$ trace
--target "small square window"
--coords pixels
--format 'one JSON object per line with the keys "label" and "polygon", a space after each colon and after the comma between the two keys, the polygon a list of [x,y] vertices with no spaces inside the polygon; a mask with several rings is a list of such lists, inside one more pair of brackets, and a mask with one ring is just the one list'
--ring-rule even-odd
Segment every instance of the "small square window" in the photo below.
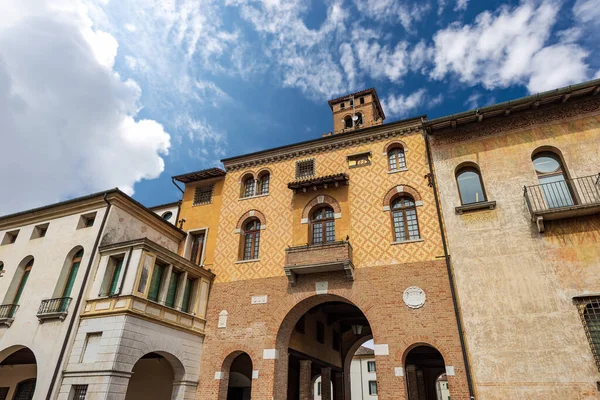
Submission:
{"label": "small square window", "polygon": [[366,153],[355,154],[347,156],[347,159],[349,168],[353,168],[371,165],[371,152],[364,152]]}
{"label": "small square window", "polygon": [[377,382],[375,381],[369,381],[369,395],[377,395]]}
{"label": "small square window", "polygon": [[299,161],[296,164],[296,179],[301,179],[313,176],[315,175],[315,160],[313,159],[309,159],[311,160]]}
{"label": "small square window", "polygon": [[41,238],[45,237],[48,229],[49,225],[47,222],[46,224],[38,225],[34,227],[31,237],[31,239]]}
{"label": "small square window", "polygon": [[94,224],[96,216],[96,212],[92,212],[94,213],[90,213],[82,215],[81,215],[77,228],[78,229],[82,229],[92,227]]}
{"label": "small square window", "polygon": [[365,104],[365,100],[364,97],[360,97],[360,104]]}
{"label": "small square window", "polygon": [[345,108],[345,104],[343,101],[340,105],[340,109],[344,109]]}
{"label": "small square window", "polygon": [[71,400],[85,400],[87,392],[88,386],[89,385],[73,385],[72,388],[72,395]]}
{"label": "small square window", "polygon": [[316,326],[316,339],[319,343],[324,344],[325,342],[325,328],[324,324],[320,321],[317,321]]}
{"label": "small square window", "polygon": [[194,206],[212,203],[212,199],[213,195],[214,185],[205,185],[203,186],[197,186],[195,189],[193,203]]}
{"label": "small square window", "polygon": [[19,230],[13,230],[15,231],[6,232],[2,241],[2,245],[12,244],[15,243],[19,233]]}

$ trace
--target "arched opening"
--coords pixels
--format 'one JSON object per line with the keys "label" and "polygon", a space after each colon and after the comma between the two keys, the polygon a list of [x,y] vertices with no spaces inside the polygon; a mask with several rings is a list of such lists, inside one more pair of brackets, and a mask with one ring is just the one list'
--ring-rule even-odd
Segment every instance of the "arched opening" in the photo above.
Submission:
{"label": "arched opening", "polygon": [[245,175],[244,176],[241,181],[242,182],[241,191],[241,197],[243,198],[255,196],[256,192],[256,180],[253,174],[249,173]]}
{"label": "arched opening", "polygon": [[[418,345],[410,350],[405,357],[405,379],[407,390],[408,399],[429,400],[441,400],[438,396],[438,387],[439,377],[445,373],[445,364],[442,354],[436,349],[427,345]],[[445,387],[449,395],[448,385],[446,383]]]}
{"label": "arched opening", "polygon": [[401,194],[394,198],[393,198],[390,204],[393,230],[395,242],[401,242],[420,239],[420,235],[415,201],[409,194]]}
{"label": "arched opening", "polygon": [[551,148],[542,148],[532,154],[532,161],[535,169],[539,184],[548,208],[556,208],[572,206],[576,203],[573,190],[569,176],[560,154]]}
{"label": "arched opening", "polygon": [[487,199],[482,180],[480,171],[477,165],[473,163],[466,163],[457,168],[456,175],[461,203],[463,205],[487,201]]}
{"label": "arched opening", "polygon": [[183,366],[180,361],[170,354],[167,360],[167,356],[156,352],[151,352],[140,358],[134,365],[127,389],[125,400],[144,400],[148,399],[159,400],[171,400],[173,396],[175,380],[182,380],[183,376]]}
{"label": "arched opening", "polygon": [[258,174],[258,192],[257,194],[261,195],[265,195],[269,194],[270,182],[270,175],[269,171],[263,171]]}
{"label": "arched opening", "polygon": [[34,264],[34,260],[33,256],[27,256],[19,263],[3,301],[4,306],[0,310],[0,318],[4,318],[13,319],[19,306],[20,300],[25,287]]}
{"label": "arched opening", "polygon": [[247,261],[250,260],[255,260],[259,258],[260,239],[261,225],[259,219],[253,217],[246,222],[243,226],[242,242],[241,251],[241,260]]}
{"label": "arched opening", "polygon": [[352,118],[351,116],[346,116],[344,119],[344,128],[346,129],[351,128],[353,127],[353,123]]}
{"label": "arched opening", "polygon": [[275,392],[275,399],[298,400],[310,397],[311,399],[334,400],[349,398],[345,393],[349,393],[351,382],[350,369],[352,357],[365,341],[372,338],[372,332],[367,318],[359,308],[345,299],[332,295],[320,295],[306,299],[295,306],[284,319],[277,336],[277,350],[280,355],[276,362],[275,386],[286,389]]}
{"label": "arched opening", "polygon": [[436,380],[437,400],[450,400],[450,393],[448,385],[447,377],[446,373],[441,373]]}
{"label": "arched opening", "polygon": [[13,346],[0,352],[0,383],[0,398],[24,400],[32,400],[35,391],[37,374],[37,362],[34,354],[29,348],[21,346]]}
{"label": "arched opening", "polygon": [[229,369],[227,388],[227,393],[226,400],[251,400],[252,373],[253,368],[252,365],[252,361],[250,357],[247,353],[241,353],[234,358]]}

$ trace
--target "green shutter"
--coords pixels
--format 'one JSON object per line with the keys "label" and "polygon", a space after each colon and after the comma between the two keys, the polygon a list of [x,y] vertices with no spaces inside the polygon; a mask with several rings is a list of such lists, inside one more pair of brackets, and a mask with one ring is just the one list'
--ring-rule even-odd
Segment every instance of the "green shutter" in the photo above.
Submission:
{"label": "green shutter", "polygon": [[110,284],[109,295],[113,295],[116,294],[117,290],[117,286],[119,279],[123,261],[125,259],[121,258],[117,260],[111,282]]}
{"label": "green shutter", "polygon": [[30,272],[29,270],[25,271],[23,275],[16,294],[13,301],[13,304],[19,304],[20,298],[21,296],[29,276]]}
{"label": "green shutter", "polygon": [[150,284],[150,286],[147,298],[153,301],[158,301],[158,299],[162,277],[164,270],[164,266],[159,264],[155,264]]}
{"label": "green shutter", "polygon": [[188,311],[189,313],[191,293],[193,283],[192,279],[188,278],[186,281],[183,298],[182,307],[182,311],[187,313]]}
{"label": "green shutter", "polygon": [[171,278],[170,278],[166,300],[165,304],[169,307],[174,307],[179,280],[181,274],[182,273],[173,271],[171,274]]}
{"label": "green shutter", "polygon": [[67,281],[63,292],[62,297],[69,297],[71,293],[78,271],[80,264],[80,262],[75,262],[71,267]]}

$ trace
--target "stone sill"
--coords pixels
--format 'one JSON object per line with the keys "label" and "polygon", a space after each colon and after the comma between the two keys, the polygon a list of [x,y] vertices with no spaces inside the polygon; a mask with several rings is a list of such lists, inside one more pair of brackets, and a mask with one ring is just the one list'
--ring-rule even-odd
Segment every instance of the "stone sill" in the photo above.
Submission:
{"label": "stone sill", "polygon": [[414,239],[402,241],[397,241],[391,242],[391,245],[407,244],[412,243],[424,242],[424,239],[420,238],[418,239]]}
{"label": "stone sill", "polygon": [[269,193],[265,193],[267,194],[253,195],[255,196],[241,197],[237,200],[240,201],[252,199],[258,198],[265,197],[269,195]]}
{"label": "stone sill", "polygon": [[242,264],[249,263],[258,262],[261,260],[259,259],[252,259],[250,260],[240,260],[235,262],[234,264]]}
{"label": "stone sill", "polygon": [[487,209],[491,210],[495,209],[496,205],[496,201],[483,201],[481,202],[473,203],[455,207],[455,212],[458,214],[462,214],[465,212],[475,211],[478,210]]}
{"label": "stone sill", "polygon": [[59,319],[60,321],[64,321],[68,313],[69,312],[65,311],[63,312],[55,312],[51,313],[37,314],[37,317],[40,323],[42,323],[46,320]]}
{"label": "stone sill", "polygon": [[14,318],[0,318],[0,326],[3,325],[7,327],[10,327],[14,320]]}
{"label": "stone sill", "polygon": [[408,171],[408,168],[399,168],[401,169],[388,170],[387,174],[393,174],[395,173]]}

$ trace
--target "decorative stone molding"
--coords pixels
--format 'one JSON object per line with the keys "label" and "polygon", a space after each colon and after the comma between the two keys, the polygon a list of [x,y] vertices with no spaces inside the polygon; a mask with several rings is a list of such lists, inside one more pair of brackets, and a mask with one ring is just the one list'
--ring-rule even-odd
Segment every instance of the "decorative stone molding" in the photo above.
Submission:
{"label": "decorative stone molding", "polygon": [[390,148],[395,147],[401,147],[405,151],[403,152],[407,154],[408,148],[405,142],[397,139],[397,140],[392,141],[387,143],[384,147],[384,151],[383,155],[386,156]]}
{"label": "decorative stone molding", "polygon": [[256,218],[260,221],[261,229],[265,229],[266,225],[266,219],[265,215],[261,212],[257,210],[249,210],[242,215],[239,219],[236,225],[235,233],[241,233],[243,230],[243,226],[246,221],[250,218]]}
{"label": "decorative stone molding", "polygon": [[336,199],[331,196],[327,195],[320,195],[315,197],[307,203],[303,210],[302,214],[302,218],[301,222],[304,224],[309,222],[311,213],[314,209],[316,207],[323,204],[329,205],[334,211],[334,217],[337,219],[341,218],[341,208],[339,204]]}
{"label": "decorative stone molding", "polygon": [[392,198],[396,197],[396,195],[404,193],[410,195],[415,201],[415,205],[423,205],[422,199],[419,193],[416,189],[411,186],[403,184],[404,185],[399,185],[394,187],[387,192],[384,198],[383,203],[383,211],[389,211],[391,206],[390,205]]}

